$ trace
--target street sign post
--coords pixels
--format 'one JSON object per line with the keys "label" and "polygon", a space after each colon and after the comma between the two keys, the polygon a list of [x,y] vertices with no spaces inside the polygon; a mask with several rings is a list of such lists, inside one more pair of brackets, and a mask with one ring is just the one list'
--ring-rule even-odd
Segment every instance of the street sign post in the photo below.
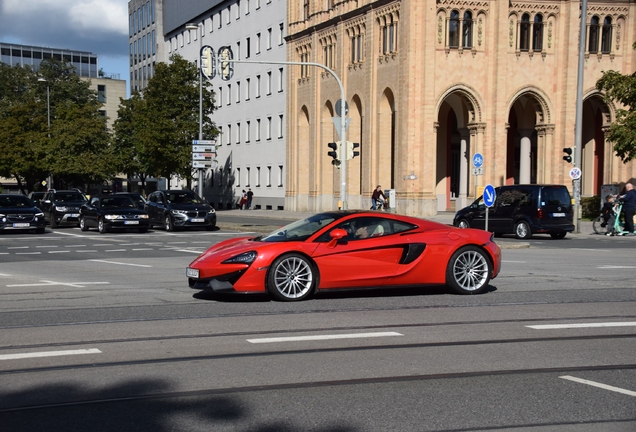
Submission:
{"label": "street sign post", "polygon": [[484,160],[483,156],[479,153],[475,153],[473,156],[472,161],[474,167],[477,168],[481,168],[484,162]]}
{"label": "street sign post", "polygon": [[488,208],[486,209],[485,224],[485,230],[488,231],[489,210],[494,204],[496,197],[496,192],[494,188],[491,184],[485,185],[483,197],[484,205]]}
{"label": "street sign post", "polygon": [[476,168],[472,168],[472,174],[475,176],[483,175],[483,167],[480,167]]}

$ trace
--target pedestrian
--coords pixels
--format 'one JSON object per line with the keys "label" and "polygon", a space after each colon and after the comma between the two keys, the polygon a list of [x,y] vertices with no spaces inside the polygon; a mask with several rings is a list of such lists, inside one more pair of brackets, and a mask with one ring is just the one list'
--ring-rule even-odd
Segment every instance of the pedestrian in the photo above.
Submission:
{"label": "pedestrian", "polygon": [[601,227],[607,227],[606,236],[614,236],[615,210],[615,196],[610,194],[606,196],[606,201],[604,204],[601,213],[602,211],[603,224],[602,222]]}
{"label": "pedestrian", "polygon": [[238,204],[239,209],[244,210],[244,206],[248,205],[247,204],[247,195],[245,190],[242,190],[242,194]]}
{"label": "pedestrian", "polygon": [[634,231],[634,214],[636,210],[636,191],[631,183],[627,182],[625,186],[626,193],[618,198],[623,204],[623,208],[625,224],[625,230],[628,232],[624,235],[636,236],[636,234]]}
{"label": "pedestrian", "polygon": [[386,200],[386,197],[383,192],[382,189],[381,185],[378,185],[374,191],[371,198],[372,202],[372,206],[371,209],[374,210],[378,209],[378,204],[383,205]]}
{"label": "pedestrian", "polygon": [[250,187],[246,195],[247,199],[247,210],[250,210],[251,208],[251,207],[253,196],[254,195]]}

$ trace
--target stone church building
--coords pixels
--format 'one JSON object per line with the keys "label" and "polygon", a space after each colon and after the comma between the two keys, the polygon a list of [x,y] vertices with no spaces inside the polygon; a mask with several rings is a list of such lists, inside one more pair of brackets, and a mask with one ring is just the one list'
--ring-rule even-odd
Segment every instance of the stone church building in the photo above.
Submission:
{"label": "stone church building", "polygon": [[[574,147],[577,82],[577,71],[581,2],[577,0],[295,0],[287,2],[287,60],[320,63],[335,71],[343,82],[350,119],[346,140],[360,143],[360,156],[346,162],[347,208],[370,208],[370,195],[377,185],[395,190],[398,213],[426,216],[468,205],[485,184],[555,183],[573,186],[569,175],[572,165],[563,160],[563,147]],[[612,69],[628,75],[636,70],[636,52],[631,48],[636,38],[636,0],[591,0],[587,1],[582,146],[582,196],[598,194],[602,185],[636,180],[636,162],[625,164],[615,156],[604,136],[608,126],[615,120],[618,106],[606,102],[594,86],[604,71]],[[330,162],[328,143],[340,140],[332,121],[341,90],[334,77],[321,68],[305,66],[288,67],[287,107],[288,119],[286,209],[294,211],[320,211],[338,208],[341,184],[339,169]],[[472,156],[476,153],[484,155],[483,176],[472,175]]]}

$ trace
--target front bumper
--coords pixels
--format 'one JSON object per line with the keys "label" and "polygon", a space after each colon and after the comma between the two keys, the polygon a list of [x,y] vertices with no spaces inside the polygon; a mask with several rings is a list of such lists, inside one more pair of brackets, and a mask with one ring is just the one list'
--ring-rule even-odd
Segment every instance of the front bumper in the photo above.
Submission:
{"label": "front bumper", "polygon": [[118,219],[112,220],[105,219],[105,227],[108,229],[149,229],[149,219],[124,220]]}
{"label": "front bumper", "polygon": [[23,230],[44,229],[46,226],[44,219],[28,221],[29,222],[21,221],[7,221],[5,217],[0,220],[0,230]]}
{"label": "front bumper", "polygon": [[216,213],[208,214],[204,216],[196,216],[192,217],[186,214],[179,213],[175,214],[173,212],[172,217],[174,226],[179,227],[212,227],[216,226]]}
{"label": "front bumper", "polygon": [[52,215],[58,225],[78,225],[79,223],[80,214],[79,210],[77,211],[68,212],[64,213],[55,211]]}
{"label": "front bumper", "polygon": [[[188,277],[188,283],[190,288],[204,290],[211,289],[215,292],[224,293],[235,293],[239,292],[234,287],[234,285],[243,274],[245,270],[230,273],[212,278],[205,278],[201,279],[192,277]],[[193,269],[189,268],[186,271],[187,277]]]}

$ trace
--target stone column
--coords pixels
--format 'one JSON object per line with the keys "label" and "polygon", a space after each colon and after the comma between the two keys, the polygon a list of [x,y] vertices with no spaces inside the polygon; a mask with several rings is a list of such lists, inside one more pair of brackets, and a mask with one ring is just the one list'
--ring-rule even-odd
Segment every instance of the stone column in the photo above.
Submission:
{"label": "stone column", "polygon": [[470,176],[468,196],[474,199],[478,196],[477,191],[477,186],[483,186],[494,178],[495,160],[487,154],[484,148],[484,136],[486,123],[471,123],[467,126],[470,133],[469,150],[468,159],[470,164],[472,160],[472,155],[476,153],[480,153],[484,156],[485,160],[483,167],[484,169],[484,176]]}
{"label": "stone column", "polygon": [[613,149],[613,144],[608,141],[606,137],[609,131],[610,127],[609,125],[601,127],[601,129],[604,135],[604,167],[603,184],[611,184],[615,182],[613,177],[614,171],[614,167],[615,159]]}
{"label": "stone column", "polygon": [[520,145],[520,160],[519,183],[522,184],[529,184],[531,181],[531,135],[534,129],[520,129],[517,131],[521,134]]}
{"label": "stone column", "polygon": [[470,135],[468,128],[459,128],[460,138],[459,170],[459,194],[456,200],[456,208],[459,209],[468,205],[467,193],[469,181],[469,172],[470,156],[471,150],[469,144]]}

